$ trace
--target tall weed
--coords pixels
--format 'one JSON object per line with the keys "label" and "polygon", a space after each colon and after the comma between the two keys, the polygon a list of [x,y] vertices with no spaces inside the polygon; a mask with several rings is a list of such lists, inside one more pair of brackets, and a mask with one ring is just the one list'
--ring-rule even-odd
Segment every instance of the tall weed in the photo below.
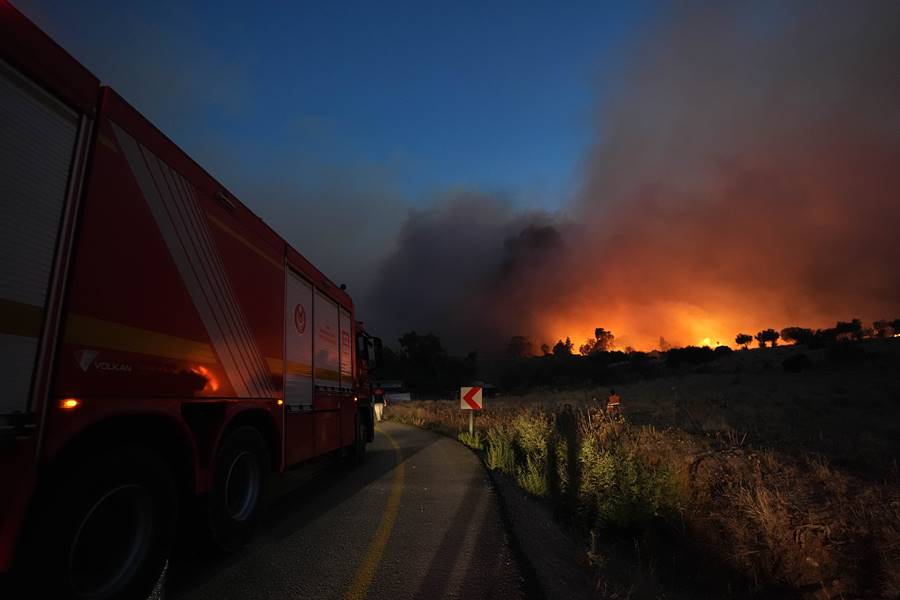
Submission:
{"label": "tall weed", "polygon": [[489,469],[494,470],[498,470],[504,473],[511,475],[515,474],[515,463],[514,434],[509,428],[502,426],[489,428],[486,434],[486,446],[485,461]]}
{"label": "tall weed", "polygon": [[548,495],[548,488],[546,466],[541,458],[527,456],[525,460],[525,464],[517,467],[516,472],[516,481],[525,491],[536,496],[544,496]]}

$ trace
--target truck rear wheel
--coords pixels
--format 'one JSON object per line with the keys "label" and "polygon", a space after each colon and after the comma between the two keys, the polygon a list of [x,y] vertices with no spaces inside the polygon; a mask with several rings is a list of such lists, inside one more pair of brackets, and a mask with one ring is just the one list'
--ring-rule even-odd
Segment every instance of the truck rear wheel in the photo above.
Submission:
{"label": "truck rear wheel", "polygon": [[94,455],[71,465],[53,488],[38,517],[35,534],[28,545],[25,585],[39,593],[34,597],[70,598],[104,600],[148,597],[158,581],[168,557],[174,535],[177,511],[177,495],[173,475],[165,462],[155,451],[139,446],[126,446],[101,454]]}
{"label": "truck rear wheel", "polygon": [[269,471],[269,455],[266,442],[257,429],[244,425],[227,434],[218,451],[214,462],[213,486],[208,498],[208,520],[212,542],[216,547],[225,552],[235,552],[248,541],[258,518]]}
{"label": "truck rear wheel", "polygon": [[362,411],[357,411],[357,423],[353,459],[353,463],[357,465],[361,464],[365,461],[366,447],[369,436],[368,425]]}

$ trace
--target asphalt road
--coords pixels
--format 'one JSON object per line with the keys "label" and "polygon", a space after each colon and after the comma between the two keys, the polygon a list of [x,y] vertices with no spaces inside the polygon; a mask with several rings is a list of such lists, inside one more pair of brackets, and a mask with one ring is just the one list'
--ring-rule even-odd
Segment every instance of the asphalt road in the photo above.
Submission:
{"label": "asphalt road", "polygon": [[174,569],[168,585],[166,599],[349,599],[524,598],[524,580],[500,517],[498,503],[488,479],[476,456],[457,442],[423,430],[387,422],[378,425],[375,441],[369,445],[365,464],[349,471],[332,464],[323,464],[316,471],[289,475],[278,482],[277,498],[267,510],[255,540],[237,555],[225,558],[209,558]]}

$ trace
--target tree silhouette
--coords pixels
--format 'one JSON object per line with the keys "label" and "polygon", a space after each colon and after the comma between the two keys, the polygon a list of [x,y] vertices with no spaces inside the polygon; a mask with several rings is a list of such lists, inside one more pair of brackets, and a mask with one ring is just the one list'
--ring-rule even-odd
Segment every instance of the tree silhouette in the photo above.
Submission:
{"label": "tree silhouette", "polygon": [[755,337],[759,344],[760,348],[764,347],[766,342],[770,342],[773,349],[775,347],[780,336],[779,332],[771,328],[768,328],[757,333]]}
{"label": "tree silhouette", "polygon": [[735,339],[735,343],[740,346],[741,346],[746,350],[752,341],[754,337],[749,334],[743,333],[738,333]]}
{"label": "tree silhouette", "polygon": [[547,356],[551,354],[551,347],[546,343],[542,343],[540,347],[541,351],[544,356]]}
{"label": "tree silhouette", "polygon": [[400,339],[400,353],[392,354],[397,365],[402,376],[405,386],[413,393],[432,393],[456,389],[461,385],[468,385],[477,378],[478,370],[478,358],[476,352],[470,352],[464,357],[450,356],[443,347],[439,337],[430,333],[422,335],[413,331],[404,334]]}
{"label": "tree silhouette", "polygon": [[513,336],[510,340],[507,349],[507,354],[514,359],[520,359],[533,355],[533,346],[530,340],[523,336]]}
{"label": "tree silhouette", "polygon": [[835,327],[838,339],[852,339],[859,340],[864,337],[864,333],[861,321],[855,318],[848,322],[838,321]]}
{"label": "tree silhouette", "polygon": [[588,338],[585,343],[579,346],[579,353],[583,356],[587,356],[592,353],[596,344],[596,340],[594,339]]}
{"label": "tree silhouette", "polygon": [[799,344],[808,345],[814,338],[815,334],[811,328],[795,327],[788,327],[781,330],[781,338],[787,342],[792,342]]}
{"label": "tree silhouette", "polygon": [[615,337],[612,332],[601,327],[595,328],[595,337],[592,339],[587,339],[585,343],[579,347],[579,352],[585,356],[598,352],[607,352],[612,350],[614,346],[614,341]]}
{"label": "tree silhouette", "polygon": [[422,335],[413,331],[405,333],[398,341],[401,349],[400,355],[404,365],[404,382],[409,389],[414,391],[434,389],[439,386],[441,368],[446,359],[446,353],[438,337],[430,333]]}
{"label": "tree silhouette", "polygon": [[596,341],[595,346],[595,351],[609,351],[613,349],[614,345],[614,339],[615,337],[612,332],[601,327],[595,328],[595,337]]}
{"label": "tree silhouette", "polygon": [[553,354],[556,356],[572,356],[573,344],[568,336],[564,342],[561,340],[556,343],[553,348]]}
{"label": "tree silhouette", "polygon": [[431,333],[421,335],[413,331],[405,334],[398,340],[403,354],[407,359],[417,363],[432,363],[436,360],[444,357],[446,353],[439,338],[435,335]]}
{"label": "tree silhouette", "polygon": [[887,337],[893,333],[897,333],[892,326],[891,321],[884,319],[882,320],[878,320],[873,323],[874,334],[878,337],[881,338]]}

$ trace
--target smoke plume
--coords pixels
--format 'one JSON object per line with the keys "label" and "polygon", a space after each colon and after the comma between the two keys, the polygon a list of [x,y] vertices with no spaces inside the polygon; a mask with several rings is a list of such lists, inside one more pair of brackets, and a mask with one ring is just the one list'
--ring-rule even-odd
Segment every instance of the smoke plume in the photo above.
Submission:
{"label": "smoke plume", "polygon": [[396,249],[382,264],[366,306],[388,336],[410,329],[433,330],[458,347],[500,348],[512,335],[526,335],[537,344],[569,335],[578,344],[600,325],[615,332],[619,347],[656,348],[662,335],[673,344],[691,344],[705,338],[732,344],[736,332],[791,325],[821,326],[852,317],[867,319],[900,316],[900,237],[897,233],[900,194],[900,2],[712,4],[670,12],[634,46],[627,76],[597,116],[597,140],[585,162],[581,192],[558,214],[517,213],[505,200],[472,193],[455,194],[432,209],[412,213],[402,227]]}

